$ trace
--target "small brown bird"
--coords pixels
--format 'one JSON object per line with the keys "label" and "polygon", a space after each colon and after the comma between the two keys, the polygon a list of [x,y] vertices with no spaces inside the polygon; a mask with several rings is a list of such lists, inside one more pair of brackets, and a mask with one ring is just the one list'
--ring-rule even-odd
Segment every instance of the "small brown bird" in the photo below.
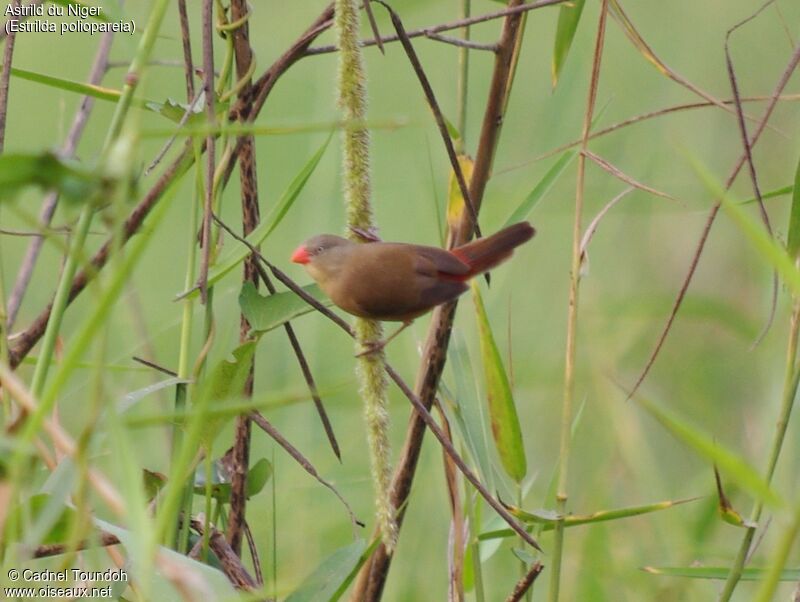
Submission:
{"label": "small brown bird", "polygon": [[496,266],[511,256],[514,249],[529,240],[536,232],[528,222],[521,222],[508,227],[488,237],[479,239],[449,251],[441,248],[413,244],[380,242],[357,243],[335,235],[323,234],[311,238],[297,248],[291,257],[292,262],[303,264],[311,276],[338,307],[355,316],[384,321],[399,321],[405,324],[386,341],[395,336],[416,318],[438,305],[453,300],[468,289],[466,281]]}

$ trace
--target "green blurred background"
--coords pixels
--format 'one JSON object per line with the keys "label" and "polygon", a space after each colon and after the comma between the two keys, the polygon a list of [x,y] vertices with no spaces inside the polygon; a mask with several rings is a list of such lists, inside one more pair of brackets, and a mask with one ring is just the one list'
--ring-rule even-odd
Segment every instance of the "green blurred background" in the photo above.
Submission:
{"label": "green blurred background", "polygon": [[[729,565],[742,534],[716,516],[712,468],[675,440],[623,394],[618,385],[631,386],[653,346],[684,275],[712,201],[686,159],[695,156],[722,182],[742,151],[734,116],[713,107],[654,118],[593,141],[589,148],[641,182],[675,196],[674,202],[636,191],[621,201],[601,223],[590,247],[588,271],[582,280],[579,318],[577,403],[585,405],[572,456],[568,508],[577,513],[697,496],[704,499],[661,513],[567,531],[564,573],[564,600],[711,600],[719,584],[650,576],[641,566]],[[781,290],[775,324],[758,348],[749,348],[768,316],[772,273],[725,214],[719,216],[684,307],[641,393],[679,412],[761,468],[764,464],[781,392],[789,308],[787,292]],[[575,173],[575,161],[530,214],[538,236],[495,273],[484,298],[501,351],[511,350],[515,397],[525,439],[531,487],[522,504],[529,509],[545,507],[545,490],[558,457]],[[551,88],[550,67],[557,8],[532,12],[494,168],[480,215],[484,233],[501,227],[557,158],[533,159],[581,135],[599,3],[589,2],[558,88]],[[264,413],[340,490],[372,531],[373,499],[351,341],[325,319],[312,313],[295,323],[343,449],[341,465],[332,454],[282,332],[265,335],[257,352],[256,395],[281,400],[302,395],[303,402],[278,404]],[[436,204],[444,205],[450,163],[403,49],[392,43],[383,57],[374,47],[366,50],[371,120],[380,125],[371,135],[375,213],[383,239],[439,244]],[[159,228],[109,326],[107,361],[117,367],[103,383],[110,400],[160,379],[130,361],[136,354],[173,368],[177,361],[181,307],[173,298],[183,289],[191,184],[187,177],[166,221]],[[275,458],[276,507],[269,488],[250,501],[248,515],[266,566],[270,564],[273,512],[277,526],[278,593],[288,593],[326,556],[351,540],[349,520],[337,501],[258,431],[251,456]],[[626,2],[629,17],[659,57],[675,71],[717,98],[730,98],[723,51],[725,31],[761,6],[752,0]],[[442,600],[446,597],[449,512],[440,447],[427,437],[385,600]],[[638,53],[615,22],[609,21],[598,99],[599,128],[638,114],[700,99],[662,75]],[[783,70],[799,33],[800,3],[782,0],[733,36],[731,47],[742,95],[768,95]],[[264,254],[303,284],[309,277],[287,260],[293,248],[311,234],[343,231],[339,145],[332,144],[293,209],[263,247]],[[269,126],[323,125],[335,120],[335,54],[305,58],[280,79],[257,122]],[[76,95],[13,78],[5,150],[34,151],[60,146],[79,99]],[[29,33],[18,36],[14,66],[83,82],[100,37]],[[262,216],[327,136],[324,126],[317,132],[257,138],[257,159]],[[291,3],[255,1],[250,33],[261,73],[323,9],[324,2]],[[791,184],[798,156],[798,110],[789,101],[780,103],[754,154],[763,191]],[[420,38],[414,42],[445,114],[455,119],[457,49]],[[238,342],[238,269],[216,287],[217,338],[211,358],[223,358]],[[16,324],[23,329],[51,298],[59,269],[60,251],[47,244]],[[474,152],[492,65],[490,54],[472,52],[466,149]],[[429,319],[424,317],[388,347],[389,360],[412,383]],[[484,566],[489,601],[508,595],[520,569],[507,542]],[[456,19],[458,2],[394,2],[409,29]],[[585,224],[626,185],[589,163],[587,168]],[[140,92],[148,100],[185,99],[181,68],[157,67],[149,70]],[[168,473],[168,430],[152,427],[136,431],[141,466]],[[456,321],[454,342],[472,358],[477,387],[483,391],[472,301],[464,297]],[[69,382],[59,406],[64,426],[78,432],[88,385],[88,371]],[[77,156],[93,160],[114,107],[98,101]],[[10,289],[28,241],[4,235],[0,243],[5,291]],[[791,497],[798,468],[794,418],[775,486]],[[22,214],[37,215],[41,194],[29,190],[1,215],[3,228],[28,228]],[[172,11],[154,52],[159,59],[181,59],[178,17]],[[408,402],[393,387],[391,440],[399,448],[409,415]],[[91,288],[68,310],[62,334],[65,343],[93,306]],[[767,201],[776,234],[785,239],[788,196]],[[224,215],[229,223],[239,223],[237,177],[224,193]],[[140,36],[117,35],[111,60],[129,60]],[[142,110],[131,119],[140,130],[170,127],[163,118]],[[144,413],[171,407],[170,394],[150,396],[131,411]],[[122,10],[142,29],[150,3],[128,2]],[[143,137],[138,155],[146,165],[164,142],[163,138]],[[489,42],[499,34],[499,20],[474,27],[472,38]],[[751,498],[730,488],[733,506],[748,514]],[[733,189],[738,199],[752,196],[750,181],[742,174]],[[77,218],[77,209],[61,205],[54,221],[59,225]],[[125,68],[110,71],[103,84],[119,89]],[[475,1],[473,14],[498,10],[498,3]],[[773,524],[762,546],[768,550],[782,525]],[[735,599],[750,600],[752,585],[742,583]],[[218,439],[215,454],[221,455],[231,440],[229,432]],[[199,349],[202,317],[198,306],[194,348]],[[382,9],[376,10],[382,32],[392,28]],[[144,192],[158,176],[158,170],[139,181]],[[536,587],[538,600],[549,580],[546,569]],[[192,2],[192,22],[199,41],[199,12]],[[747,112],[758,117],[765,103],[748,103]],[[93,234],[90,245],[100,245],[105,237]],[[101,465],[114,466],[108,456],[96,458]],[[798,92],[796,75],[786,92]],[[318,42],[332,43],[329,31]],[[29,379],[30,364],[19,369]]]}

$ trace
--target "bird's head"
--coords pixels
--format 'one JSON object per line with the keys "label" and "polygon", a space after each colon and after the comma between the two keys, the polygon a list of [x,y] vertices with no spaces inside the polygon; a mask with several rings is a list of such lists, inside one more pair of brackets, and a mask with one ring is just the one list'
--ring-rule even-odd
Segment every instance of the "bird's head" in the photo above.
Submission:
{"label": "bird's head", "polygon": [[353,243],[339,236],[327,234],[312,237],[296,248],[291,257],[292,262],[300,264],[307,265],[324,256],[328,256],[332,250],[345,248]]}

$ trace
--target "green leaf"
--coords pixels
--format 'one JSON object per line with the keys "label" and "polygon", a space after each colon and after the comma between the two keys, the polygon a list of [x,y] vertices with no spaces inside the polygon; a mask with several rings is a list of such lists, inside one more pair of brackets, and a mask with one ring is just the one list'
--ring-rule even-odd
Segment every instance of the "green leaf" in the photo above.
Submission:
{"label": "green leaf", "polygon": [[[236,348],[233,352],[233,362],[226,359],[221,360],[209,371],[204,380],[199,383],[194,408],[197,412],[205,412],[213,400],[227,399],[241,395],[250,370],[251,362],[256,346],[256,341],[249,341]],[[230,417],[220,416],[204,416],[201,437],[201,443],[209,447],[219,432]]]}
{"label": "green leaf", "polygon": [[559,15],[556,32],[551,70],[552,86],[556,87],[559,77],[575,35],[586,0],[572,0],[571,4],[565,4],[560,7]]}
{"label": "green leaf", "polygon": [[[669,500],[650,504],[599,511],[585,515],[568,515],[564,517],[564,526],[568,528],[589,524],[618,520],[669,509],[679,505],[695,501],[700,498],[688,498],[679,500]],[[541,526],[540,532],[553,530],[559,519],[559,514],[551,510],[542,510],[526,511],[516,507],[504,504],[509,512],[526,523]],[[516,536],[512,530],[504,528],[479,534],[480,541]]]}
{"label": "green leaf", "polygon": [[150,501],[154,499],[167,483],[167,477],[160,472],[143,469],[143,483],[145,495],[148,501]]}
{"label": "green leaf", "polygon": [[[212,464],[211,497],[224,504],[230,501],[231,489],[231,474],[223,460],[217,459]],[[265,486],[272,474],[272,465],[267,459],[263,458],[257,461],[248,471],[247,478],[246,498],[249,498],[259,493]],[[202,462],[195,471],[194,486],[194,492],[199,495],[206,495],[206,475],[205,467]]]}
{"label": "green leaf", "polygon": [[74,202],[92,200],[103,185],[103,180],[95,170],[89,169],[75,162],[61,159],[51,152],[41,153],[11,153],[0,155],[0,200],[12,197],[26,186],[37,186],[45,190],[57,189],[65,200]]}
{"label": "green leaf", "polygon": [[800,161],[799,159],[796,171],[795,176],[789,222],[787,249],[790,258],[796,261],[798,257],[798,251],[800,251]]}
{"label": "green leaf", "polygon": [[11,70],[11,75],[19,78],[62,90],[76,93],[94,98],[111,102],[117,102],[122,93],[118,90],[95,85],[83,83],[12,67]]}
{"label": "green leaf", "polygon": [[509,381],[486,314],[477,283],[473,279],[472,290],[478,325],[482,362],[485,374],[491,429],[503,467],[511,478],[518,482],[523,479],[527,471],[527,465],[519,421]]}
{"label": "green leaf", "polygon": [[286,598],[286,602],[326,602],[337,599],[341,592],[342,588],[363,562],[366,543],[363,539],[359,539],[353,543],[337,550],[320,564],[312,574],[308,576],[298,588]]}
{"label": "green leaf", "polygon": [[[263,296],[259,294],[253,283],[248,281],[244,284],[239,296],[239,304],[243,315],[250,325],[252,330],[261,333],[274,329],[295,318],[316,310],[296,293],[289,291]],[[325,306],[329,306],[333,304],[316,284],[312,284],[302,287],[304,291]]]}
{"label": "green leaf", "polygon": [[[294,178],[275,207],[258,226],[246,239],[252,246],[257,247],[269,236],[280,223],[295,201],[319,163],[332,137],[332,132],[323,144]],[[208,275],[208,286],[212,286],[243,261],[250,253],[250,249],[245,245],[237,244],[235,248],[212,268]],[[194,288],[180,294],[178,298],[187,297],[196,297],[199,293],[198,289]]]}
{"label": "green leaf", "polygon": [[719,472],[716,466],[714,466],[714,472],[718,498],[718,511],[723,521],[738,527],[749,528],[755,528],[758,526],[753,522],[745,519],[732,505],[724,490]]}
{"label": "green leaf", "polygon": [[185,112],[192,111],[187,123],[191,123],[195,116],[204,116],[205,112],[205,106],[201,98],[193,104],[182,103],[178,101],[169,98],[163,102],[147,101],[145,104],[146,108],[176,123],[180,123],[184,118]]}
{"label": "green leaf", "polygon": [[549,190],[577,154],[573,149],[564,153],[546,173],[508,219],[504,227],[507,227],[515,223],[526,220],[532,210]]}
{"label": "green leaf", "polygon": [[[700,498],[688,498],[680,500],[668,500],[651,504],[627,507],[616,509],[599,511],[586,515],[569,515],[564,518],[565,526],[575,526],[623,519],[667,509],[699,499]],[[548,510],[527,511],[511,506],[506,506],[513,515],[528,523],[541,523],[552,526],[559,520],[559,513]]]}
{"label": "green leaf", "polygon": [[776,269],[795,295],[800,295],[800,272],[784,248],[769,236],[762,225],[749,216],[736,201],[732,200],[729,194],[700,162],[691,157],[690,162],[703,183],[711,194],[718,199],[722,206],[745,235],[762,258]]}
{"label": "green leaf", "polygon": [[[682,577],[696,579],[708,579],[723,580],[727,579],[730,573],[730,567],[658,567],[646,566],[641,569],[650,574],[663,576],[676,577]],[[769,569],[753,567],[744,568],[741,576],[741,580],[746,581],[754,581],[763,580],[768,573]],[[781,572],[779,581],[790,581],[795,582],[800,580],[800,569],[786,569]]]}
{"label": "green leaf", "polygon": [[[790,185],[762,193],[761,198],[765,200],[781,196],[788,194],[792,194],[796,187],[792,185]],[[749,204],[756,203],[757,201],[756,197],[752,197],[741,202],[741,204]]]}
{"label": "green leaf", "polygon": [[485,427],[486,421],[475,378],[464,338],[459,331],[454,331],[451,343],[448,347],[448,365],[453,374],[455,390],[454,396],[443,383],[439,383],[447,409],[451,410],[455,424],[458,428],[473,461],[477,463],[481,480],[489,490],[494,490],[492,464],[489,452],[489,442]]}
{"label": "green leaf", "polygon": [[719,445],[714,439],[671,412],[644,398],[636,397],[636,402],[648,412],[672,434],[702,457],[715,464],[736,483],[756,497],[773,506],[778,506],[783,504],[782,500],[772,491],[767,483],[756,470],[735,453]]}

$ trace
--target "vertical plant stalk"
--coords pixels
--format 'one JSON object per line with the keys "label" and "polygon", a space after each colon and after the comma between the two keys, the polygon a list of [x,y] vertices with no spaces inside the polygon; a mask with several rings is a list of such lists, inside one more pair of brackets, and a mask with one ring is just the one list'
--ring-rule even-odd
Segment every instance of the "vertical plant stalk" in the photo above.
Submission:
{"label": "vertical plant stalk", "polygon": [[[12,64],[16,32],[10,31],[6,40],[3,55],[3,69],[0,75],[0,155],[5,151],[5,139],[10,83],[11,66]],[[4,267],[0,259],[0,363],[8,363],[8,333],[10,329],[10,321],[8,317],[11,313],[7,308],[4,281]],[[10,397],[6,391],[1,391],[0,398],[2,402],[3,412],[7,419],[10,419]],[[19,0],[13,0],[14,7],[19,7]]]}
{"label": "vertical plant stalk", "polygon": [[[509,82],[513,52],[519,32],[521,13],[508,13],[504,20],[502,32],[496,49],[493,73],[483,118],[472,176],[469,185],[469,195],[478,213],[489,177],[500,134]],[[457,302],[452,302],[436,308],[433,313],[415,384],[415,392],[426,409],[430,410],[437,391],[444,364]],[[392,499],[394,507],[402,509],[398,512],[398,527],[401,527],[415,474],[426,427],[424,419],[416,412],[410,417],[405,440],[392,480]],[[351,598],[354,602],[375,601],[380,599],[392,561],[392,552],[381,544],[365,563],[358,575]],[[472,220],[468,212],[464,212],[461,224],[449,232],[447,246],[451,248],[468,242],[472,235]],[[509,10],[522,5],[522,0],[509,0]]]}
{"label": "vertical plant stalk", "polygon": [[[206,305],[208,293],[207,282],[211,253],[212,242],[211,237],[211,217],[214,193],[214,177],[216,157],[216,138],[215,134],[209,134],[206,139],[206,164],[204,209],[201,241],[202,245],[200,272],[198,281],[202,302]],[[203,0],[202,9],[203,80],[207,125],[213,129],[216,123],[214,79],[214,68],[212,6],[212,0]]]}
{"label": "vertical plant stalk", "polygon": [[[246,481],[249,464],[251,432],[251,422],[246,413],[236,418],[232,459],[233,471],[231,486],[230,512],[226,537],[234,553],[240,556],[246,516]],[[243,236],[247,236],[255,229],[260,220],[254,136],[249,135],[238,138],[238,146]],[[254,57],[249,40],[248,9],[246,0],[231,0],[231,20],[240,24],[232,33],[239,93],[239,98],[247,98],[251,95],[252,82],[248,75]],[[251,282],[258,288],[257,258],[251,255],[244,262],[243,282]],[[243,394],[246,399],[252,397],[254,382],[254,367],[255,357],[253,357]],[[240,318],[240,342],[246,341],[250,326],[242,314]]]}
{"label": "vertical plant stalk", "polygon": [[[392,551],[395,547],[398,532],[390,491],[391,485],[390,446],[388,438],[388,426],[389,422],[387,384],[384,367],[385,358],[383,349],[358,357],[357,370],[364,407],[364,413],[376,501],[376,519],[384,547]],[[363,122],[367,112],[366,78],[359,43],[359,3],[355,0],[336,0],[334,23],[339,50],[338,65],[338,101],[345,122]],[[345,128],[342,133],[343,151],[344,190],[349,236],[357,240],[351,228],[370,230],[374,225],[370,201],[369,146],[369,132],[364,126]],[[378,343],[382,337],[382,327],[378,321],[359,318],[355,321],[356,347],[360,352]]]}
{"label": "vertical plant stalk", "polygon": [[[798,342],[800,331],[800,298],[794,297],[793,306],[790,326],[781,406],[765,474],[765,480],[767,484],[771,483],[781,451],[798,387],[798,378],[800,374],[800,364],[797,360]],[[750,552],[753,540],[763,509],[763,502],[759,499],[754,505],[748,520],[754,525],[747,528],[725,584],[719,598],[719,602],[725,602],[729,601],[741,577]]]}
{"label": "vertical plant stalk", "polygon": [[[458,67],[456,121],[459,134],[459,138],[454,141],[455,149],[458,154],[463,154],[466,146],[466,134],[468,110],[469,60],[469,49],[463,46],[458,48]],[[464,19],[469,18],[471,11],[471,0],[459,0],[460,8],[459,18]],[[466,41],[470,41],[470,28],[467,24],[462,30],[462,39]]]}
{"label": "vertical plant stalk", "polygon": [[[550,602],[555,602],[559,599],[561,564],[562,566],[564,535],[564,522],[563,518],[566,514],[569,459],[570,455],[571,431],[575,385],[575,373],[581,255],[582,219],[584,200],[585,167],[586,157],[582,151],[578,157],[575,209],[573,225],[573,237],[568,308],[564,380],[564,390],[560,436],[558,479],[556,498],[556,510],[560,518],[555,525],[552,559],[552,573],[550,578],[549,597]],[[586,150],[596,102],[607,17],[608,0],[603,0],[600,10],[589,90],[582,132],[581,151]]]}

